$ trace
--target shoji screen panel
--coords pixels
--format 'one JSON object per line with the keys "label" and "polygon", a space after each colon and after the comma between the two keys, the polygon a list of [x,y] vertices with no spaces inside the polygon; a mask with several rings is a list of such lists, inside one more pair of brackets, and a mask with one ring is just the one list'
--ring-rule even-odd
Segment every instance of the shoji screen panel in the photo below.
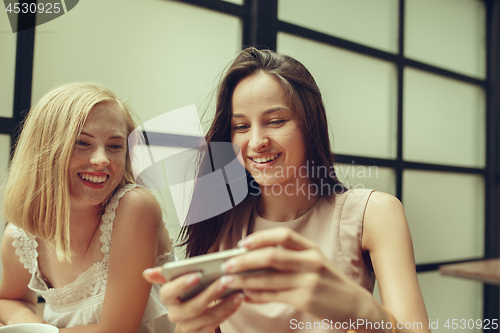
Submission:
{"label": "shoji screen panel", "polygon": [[[464,329],[456,329],[457,332],[479,333],[484,331],[482,329],[478,329],[475,325],[471,325],[472,321],[481,320],[483,316],[482,313],[483,308],[482,303],[483,286],[481,282],[471,280],[452,277],[441,276],[437,271],[418,274],[419,283],[425,300],[428,313],[430,319],[432,332],[449,332],[454,330],[452,328],[453,318],[458,325],[463,325],[462,319],[466,321],[466,325]],[[447,320],[450,329],[445,327]]]}
{"label": "shoji screen panel", "polygon": [[406,0],[405,27],[405,56],[409,58],[473,77],[484,79],[486,75],[486,63],[485,8],[484,1],[478,0]]}
{"label": "shoji screen panel", "polygon": [[338,163],[335,168],[337,176],[341,182],[349,188],[353,188],[355,189],[359,188],[374,189],[378,191],[389,193],[395,195],[396,190],[395,177],[395,173],[393,169],[384,167],[349,164],[342,164]]}
{"label": "shoji screen panel", "polygon": [[278,0],[278,18],[283,21],[291,23],[317,31],[390,52],[396,53],[398,49],[398,34],[398,0],[373,0],[369,1],[357,0],[316,0],[312,1],[294,0]]}
{"label": "shoji screen panel", "polygon": [[484,246],[484,179],[480,176],[455,173],[426,171],[420,171],[406,170],[403,176],[405,186],[403,192],[405,210],[412,234],[415,251],[416,263],[427,263],[459,260],[479,257],[483,256]]}
{"label": "shoji screen panel", "polygon": [[417,70],[407,69],[404,74],[404,120],[403,137],[404,147],[403,156],[405,160],[412,161],[480,168],[484,168],[485,164],[485,93],[481,87]]}

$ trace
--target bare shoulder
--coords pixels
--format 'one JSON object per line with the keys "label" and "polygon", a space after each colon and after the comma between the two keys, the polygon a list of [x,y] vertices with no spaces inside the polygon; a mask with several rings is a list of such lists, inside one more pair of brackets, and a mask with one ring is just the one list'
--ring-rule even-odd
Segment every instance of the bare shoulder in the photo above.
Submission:
{"label": "bare shoulder", "polygon": [[144,188],[140,187],[136,187],[131,190],[126,192],[122,198],[120,199],[121,203],[126,203],[129,205],[133,205],[134,203],[139,206],[146,205],[150,208],[154,206],[159,208],[159,205],[154,195],[148,190]]}
{"label": "bare shoulder", "polygon": [[13,228],[12,224],[8,224],[5,228],[2,240],[1,247],[2,260],[12,260],[12,261],[17,263],[19,261],[19,257],[16,253],[16,248],[13,244],[16,239],[11,235],[13,230]]}
{"label": "bare shoulder", "polygon": [[387,193],[375,191],[371,195],[367,204],[364,218],[363,237],[363,248],[367,250],[373,249],[381,240],[392,238],[409,238],[409,230],[403,207],[399,199]]}
{"label": "bare shoulder", "polygon": [[11,225],[10,223],[6,225],[4,229],[4,239],[7,236],[11,238],[13,237],[10,236],[12,231],[13,231],[12,224]]}
{"label": "bare shoulder", "polygon": [[383,192],[373,191],[370,196],[367,206],[367,213],[380,213],[384,212],[388,210],[397,210],[402,209],[402,205],[398,198],[390,194]]}
{"label": "bare shoulder", "polygon": [[[404,217],[404,210],[402,205],[400,201],[395,197],[387,193],[382,192],[374,191],[371,195],[368,201],[366,208],[364,220],[365,224],[367,223],[371,224],[374,223],[378,224],[397,223],[405,222],[406,224],[406,219]],[[378,225],[376,226],[383,227],[382,225]],[[405,219],[401,220],[402,216]]]}
{"label": "bare shoulder", "polygon": [[9,264],[14,264],[14,266],[18,266],[19,260],[19,256],[15,253],[16,249],[13,245],[14,239],[11,235],[13,229],[11,224],[8,224],[5,228],[2,240],[1,249],[1,254],[2,260],[4,267],[4,273],[7,266],[12,266]]}
{"label": "bare shoulder", "polygon": [[13,231],[12,226],[11,224],[8,224],[5,228],[3,236],[1,248],[2,256],[7,255],[11,255],[15,253],[15,249],[12,245],[14,239],[11,235],[12,231]]}
{"label": "bare shoulder", "polygon": [[136,221],[143,225],[146,223],[151,223],[158,226],[162,221],[162,214],[160,206],[154,195],[146,189],[138,187],[128,191],[127,191],[121,199],[116,212],[116,219],[124,219]]}
{"label": "bare shoulder", "polygon": [[1,253],[3,269],[3,273],[0,285],[0,298],[6,298],[24,300],[36,305],[36,293],[30,290],[27,286],[31,278],[31,275],[21,262],[19,257],[16,253],[16,249],[13,245],[14,238],[10,235],[13,230],[12,225],[8,224],[5,229],[1,246]]}

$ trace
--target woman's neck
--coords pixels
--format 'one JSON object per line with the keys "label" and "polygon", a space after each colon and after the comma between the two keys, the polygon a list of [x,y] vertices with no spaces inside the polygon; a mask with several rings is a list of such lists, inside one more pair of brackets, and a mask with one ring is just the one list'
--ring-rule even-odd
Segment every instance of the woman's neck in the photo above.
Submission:
{"label": "woman's neck", "polygon": [[72,205],[71,209],[70,226],[70,246],[72,250],[76,255],[81,254],[85,255],[87,252],[90,245],[95,237],[102,218],[103,209],[102,205],[81,207]]}
{"label": "woman's neck", "polygon": [[277,190],[271,186],[261,186],[261,195],[257,204],[257,211],[259,215],[268,220],[278,222],[290,221],[299,217],[306,213],[318,200],[320,196],[319,191],[311,191],[312,184],[308,180],[303,182],[297,182],[297,186],[293,186],[287,187],[279,185],[282,191]]}

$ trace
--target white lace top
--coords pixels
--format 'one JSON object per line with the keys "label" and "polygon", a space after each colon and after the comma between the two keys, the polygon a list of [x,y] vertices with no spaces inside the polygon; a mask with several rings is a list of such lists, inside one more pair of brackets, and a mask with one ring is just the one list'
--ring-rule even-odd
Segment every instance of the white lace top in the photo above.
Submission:
{"label": "white lace top", "polygon": [[[32,275],[28,287],[42,296],[45,300],[44,319],[59,328],[71,327],[99,323],[106,289],[108,264],[113,226],[113,222],[120,198],[128,191],[132,189],[138,185],[127,185],[117,191],[106,206],[102,219],[100,240],[102,244],[101,250],[104,254],[103,260],[95,263],[92,267],[79,275],[75,281],[61,288],[48,288],[38,266],[37,242],[34,237],[26,234],[23,230],[12,225],[11,236],[15,239],[13,245],[20,260]],[[153,285],[149,299],[139,331],[141,333],[174,332],[173,326],[168,321],[166,308],[159,302],[159,285]],[[158,266],[168,261],[174,260],[173,250],[171,252],[157,257],[156,264]]]}

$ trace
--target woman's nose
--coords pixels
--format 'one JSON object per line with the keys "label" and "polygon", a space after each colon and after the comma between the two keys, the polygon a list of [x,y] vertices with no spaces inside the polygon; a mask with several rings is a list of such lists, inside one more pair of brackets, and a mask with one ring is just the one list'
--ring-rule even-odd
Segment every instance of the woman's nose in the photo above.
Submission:
{"label": "woman's nose", "polygon": [[102,168],[106,167],[109,163],[109,159],[104,148],[97,148],[92,154],[90,161],[90,163],[98,168]]}
{"label": "woman's nose", "polygon": [[249,145],[252,150],[257,151],[264,149],[268,146],[269,146],[270,140],[268,136],[264,131],[259,131],[257,130],[252,132],[250,140]]}

